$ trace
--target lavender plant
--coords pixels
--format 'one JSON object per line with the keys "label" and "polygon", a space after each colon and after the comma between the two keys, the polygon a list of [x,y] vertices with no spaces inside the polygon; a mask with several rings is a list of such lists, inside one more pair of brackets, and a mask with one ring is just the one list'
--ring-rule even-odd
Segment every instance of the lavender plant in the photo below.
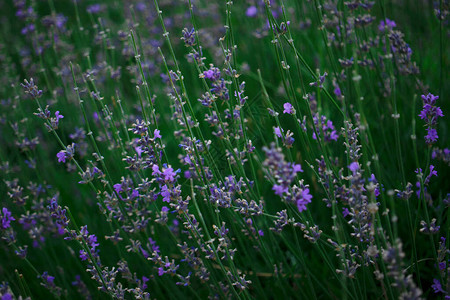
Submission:
{"label": "lavender plant", "polygon": [[280,297],[306,299],[401,299],[450,298],[449,206],[450,202],[447,101],[449,10],[448,1],[352,1],[318,0],[175,1],[7,0],[1,2],[0,68],[0,175],[0,299],[160,299],[270,299]]}

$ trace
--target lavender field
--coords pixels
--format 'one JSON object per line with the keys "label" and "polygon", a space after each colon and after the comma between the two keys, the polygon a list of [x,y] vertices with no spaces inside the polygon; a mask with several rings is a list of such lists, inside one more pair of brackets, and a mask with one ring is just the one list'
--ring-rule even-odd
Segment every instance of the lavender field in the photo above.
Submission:
{"label": "lavender field", "polygon": [[449,106],[450,2],[446,0],[217,0],[0,0],[0,300],[25,299],[450,299],[450,193]]}

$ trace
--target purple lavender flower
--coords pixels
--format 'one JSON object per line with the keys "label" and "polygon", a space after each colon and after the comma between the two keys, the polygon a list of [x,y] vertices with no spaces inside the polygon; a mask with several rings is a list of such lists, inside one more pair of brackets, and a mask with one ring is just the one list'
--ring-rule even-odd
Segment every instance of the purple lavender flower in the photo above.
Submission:
{"label": "purple lavender flower", "polygon": [[157,176],[161,175],[161,173],[159,169],[159,166],[155,164],[152,167],[152,174],[153,176]]}
{"label": "purple lavender flower", "polygon": [[293,172],[297,173],[298,172],[304,172],[300,164],[293,164],[292,167]]}
{"label": "purple lavender flower", "polygon": [[135,134],[142,135],[140,136],[145,135],[148,129],[147,125],[145,121],[137,119],[135,123],[132,124],[133,128],[128,129],[133,132]]}
{"label": "purple lavender flower", "polygon": [[274,190],[276,195],[281,196],[284,194],[282,193],[286,193],[288,192],[288,188],[287,187],[283,187],[282,185],[275,184],[272,189],[273,190]]}
{"label": "purple lavender flower", "polygon": [[156,241],[151,238],[148,238],[149,244],[149,248],[151,248],[151,251],[157,253],[159,253],[160,252],[159,247],[156,243]]}
{"label": "purple lavender flower", "polygon": [[276,33],[281,35],[286,34],[288,30],[288,26],[290,25],[290,21],[286,21],[288,22],[281,22],[281,24],[275,28],[276,32],[275,30]]}
{"label": "purple lavender flower", "polygon": [[33,33],[35,30],[35,25],[33,24],[28,24],[28,25],[24,27],[21,31],[22,36],[23,35],[26,35],[30,33]]}
{"label": "purple lavender flower", "polygon": [[171,182],[173,182],[175,178],[176,174],[173,169],[174,168],[171,167],[164,169],[163,173],[164,179],[165,180]]}
{"label": "purple lavender flower", "polygon": [[104,9],[105,8],[101,5],[99,4],[91,4],[93,5],[89,5],[86,10],[87,10],[88,13],[94,14],[102,12]]}
{"label": "purple lavender flower", "polygon": [[19,257],[23,259],[26,258],[28,252],[27,251],[28,247],[27,245],[23,246],[25,247],[19,246],[17,250],[15,250],[15,254]]}
{"label": "purple lavender flower", "polygon": [[56,118],[59,122],[59,119],[61,119],[65,117],[59,113],[61,112],[57,111],[56,110],[55,115]]}
{"label": "purple lavender flower", "polygon": [[427,135],[425,136],[425,140],[427,144],[431,144],[437,141],[438,137],[437,130],[436,132],[437,121],[439,117],[444,117],[443,113],[441,109],[435,105],[438,98],[439,100],[439,96],[435,96],[429,92],[427,95],[422,95],[423,104],[423,108],[419,115],[420,118],[425,121],[425,125],[427,126]]}
{"label": "purple lavender flower", "polygon": [[434,165],[430,165],[430,172],[427,177],[426,177],[424,181],[424,185],[428,185],[428,184],[430,181],[432,176],[436,176],[437,177],[438,175],[436,170],[435,169]]}
{"label": "purple lavender flower", "polygon": [[144,276],[142,278],[142,289],[144,289],[144,290],[148,288],[146,287],[148,287],[146,283],[150,280],[148,277]]}
{"label": "purple lavender flower", "polygon": [[73,142],[72,144],[67,146],[65,150],[61,150],[61,151],[57,153],[58,162],[62,162],[65,163],[67,159],[70,160],[74,157],[75,151],[75,145]]}
{"label": "purple lavender flower", "polygon": [[[288,192],[284,188],[288,188],[294,181],[296,177],[298,172],[303,172],[302,168],[300,164],[291,163],[286,161],[284,156],[280,149],[275,147],[275,144],[271,143],[271,148],[264,147],[263,149],[266,154],[266,159],[263,163],[264,166],[267,167],[273,177],[277,182],[273,189],[277,192]],[[275,186],[282,185],[283,189]]]}
{"label": "purple lavender flower", "polygon": [[431,158],[444,161],[445,163],[449,163],[450,161],[450,149],[446,148],[443,149],[435,148],[434,148],[432,153],[431,151]]}
{"label": "purple lavender flower", "polygon": [[378,182],[374,174],[371,174],[371,176],[368,181],[372,183],[376,186],[374,190],[374,193],[377,198],[380,194],[380,190],[378,186]]}
{"label": "purple lavender flower", "polygon": [[300,196],[297,200],[296,204],[299,211],[300,212],[307,210],[306,205],[311,202],[312,196],[309,192],[309,188],[306,188],[301,191]]}
{"label": "purple lavender flower", "polygon": [[48,274],[48,272],[44,272],[42,275],[42,277],[47,283],[51,285],[52,284],[54,284],[54,281],[55,277]]}
{"label": "purple lavender flower", "polygon": [[396,27],[396,23],[393,21],[387,18],[386,17],[386,21],[382,20],[381,20],[379,24],[378,29],[380,32],[384,32],[386,29],[391,30],[395,27]]}
{"label": "purple lavender flower", "polygon": [[258,12],[256,7],[255,6],[252,6],[248,7],[245,14],[247,15],[245,16],[252,18],[256,16]]}
{"label": "purple lavender flower", "polygon": [[342,95],[342,93],[340,87],[336,84],[335,86],[334,84],[334,88],[333,92],[336,96],[336,97],[340,98]]}
{"label": "purple lavender flower", "polygon": [[[327,119],[325,116],[320,116],[317,112],[313,117],[313,121],[317,129],[317,133],[320,138],[321,131],[323,131],[324,136],[324,140],[327,142],[336,141],[339,137],[339,135],[335,129],[335,128],[332,121]],[[314,131],[312,135],[313,139],[317,139],[317,135]],[[320,126],[321,128],[322,130],[320,130]],[[320,120],[320,125],[319,123]]]}
{"label": "purple lavender flower", "polygon": [[66,31],[65,27],[64,27],[68,19],[67,17],[62,14],[58,14],[54,16],[47,16],[42,19],[42,24],[47,27],[49,28],[52,26],[54,26],[63,32]]}
{"label": "purple lavender flower", "polygon": [[291,114],[291,115],[295,114],[295,110],[293,106],[289,102],[285,102],[287,103],[284,103],[283,108],[284,106],[284,110],[283,113],[287,114]]}
{"label": "purple lavender flower", "polygon": [[38,108],[38,112],[33,114],[44,120],[49,120],[51,117],[51,113],[49,109],[48,110],[49,106],[47,105],[43,111],[41,108]]}
{"label": "purple lavender flower", "polygon": [[123,191],[122,186],[122,184],[118,183],[119,184],[114,184],[113,187],[117,194],[118,193],[119,193]]}
{"label": "purple lavender flower", "polygon": [[27,8],[26,5],[26,1],[14,1],[14,4],[17,10],[16,14],[15,15],[21,20],[25,20],[31,16],[33,16],[34,12],[33,8],[31,6]]}
{"label": "purple lavender flower", "polygon": [[183,37],[180,39],[184,40],[186,48],[187,47],[193,47],[195,44],[195,31],[193,27],[191,30],[189,30],[186,28],[185,27],[182,31]]}
{"label": "purple lavender flower", "polygon": [[162,136],[160,134],[160,130],[156,129],[154,131],[154,139],[158,138],[162,138]]}
{"label": "purple lavender flower", "polygon": [[88,258],[88,253],[86,251],[82,250],[79,251],[79,256],[82,261],[86,261],[89,257]]}
{"label": "purple lavender flower", "polygon": [[359,163],[357,162],[352,162],[349,166],[348,168],[354,173],[358,171],[360,168]]}
{"label": "purple lavender flower", "polygon": [[274,130],[274,132],[276,135],[277,136],[280,138],[282,138],[282,134],[283,130],[282,127],[280,130],[280,127],[275,127]]}
{"label": "purple lavender flower", "polygon": [[[202,105],[208,107],[212,107],[212,104],[214,100],[214,97],[208,92],[204,94],[203,94],[201,98],[197,100],[202,104]],[[215,113],[215,112],[216,111],[212,112]]]}
{"label": "purple lavender flower", "polygon": [[433,285],[431,286],[433,289],[434,293],[445,293],[445,292],[442,288],[440,281],[437,279],[433,279]]}
{"label": "purple lavender flower", "polygon": [[59,124],[59,120],[65,117],[58,111],[56,111],[55,114],[55,118],[51,118],[50,123],[51,121],[51,129],[53,130],[58,129]]}
{"label": "purple lavender flower", "polygon": [[99,247],[99,243],[97,243],[97,237],[93,234],[89,235],[89,236],[87,240],[88,245],[91,247],[91,251],[93,251],[93,253],[98,245]]}
{"label": "purple lavender flower", "polygon": [[426,142],[429,144],[436,142],[439,136],[438,135],[436,129],[432,128],[427,128],[427,135],[425,137]]}
{"label": "purple lavender flower", "polygon": [[219,69],[215,67],[211,66],[209,70],[203,72],[203,76],[208,79],[214,82],[220,79],[221,73]]}
{"label": "purple lavender flower", "polygon": [[[222,100],[227,101],[229,100],[229,91],[227,86],[228,82],[227,82],[222,78],[219,80],[215,80],[217,81],[213,82],[212,87],[210,91],[213,95]],[[212,78],[215,78],[214,75],[212,75]]]}
{"label": "purple lavender flower", "polygon": [[55,195],[55,196],[51,198],[50,203],[47,207],[51,214],[51,217],[54,218],[59,230],[60,231],[67,227],[69,223],[69,221],[66,215],[66,209],[64,209],[57,203],[58,197],[58,195]]}
{"label": "purple lavender flower", "polygon": [[61,151],[57,153],[58,162],[62,162],[65,163],[66,161],[66,154],[64,150],[61,150]]}
{"label": "purple lavender flower", "polygon": [[[424,180],[423,184],[425,186],[423,191],[424,193],[425,198],[429,198],[430,196],[428,192],[426,187],[429,183],[431,179],[432,176],[438,176],[436,170],[434,170],[434,165],[430,165],[430,172]],[[422,192],[421,187],[421,182],[417,180],[416,185],[417,189],[416,194],[419,199],[420,197]],[[422,169],[421,168],[417,168],[415,171],[416,174],[418,174],[418,177],[423,178],[424,174]]]}
{"label": "purple lavender flower", "polygon": [[88,288],[85,283],[81,280],[81,276],[80,275],[76,275],[75,277],[75,281],[71,282],[72,286],[75,286],[80,294],[81,295],[86,299],[90,299],[92,298],[88,289]]}
{"label": "purple lavender flower", "polygon": [[25,90],[25,93],[29,94],[34,98],[39,98],[42,96],[43,92],[43,91],[38,89],[38,88],[35,84],[33,78],[31,78],[30,81],[29,81],[25,79],[23,84],[22,82],[21,85]]}
{"label": "purple lavender flower", "polygon": [[13,300],[13,298],[11,294],[9,293],[5,293],[4,295],[3,293],[1,300]]}
{"label": "purple lavender flower", "polygon": [[349,59],[338,59],[339,62],[343,68],[347,68],[352,66],[354,62],[354,58],[352,57]]}
{"label": "purple lavender flower", "polygon": [[133,148],[135,149],[135,150],[138,156],[138,157],[142,157],[142,153],[144,152],[143,148],[139,146]]}
{"label": "purple lavender flower", "polygon": [[318,87],[322,89],[323,87],[324,82],[326,77],[328,74],[327,72],[323,72],[325,73],[322,75],[319,74],[319,77],[317,81],[313,82],[312,81],[309,85],[311,86]]}
{"label": "purple lavender flower", "polygon": [[275,148],[275,146],[272,142],[271,148],[264,147],[263,149],[266,153],[266,159],[263,163],[263,166],[266,167],[269,173],[277,183],[273,185],[272,190],[286,202],[296,205],[300,212],[306,210],[306,205],[311,202],[312,197],[309,193],[309,186],[303,184],[303,180],[299,181],[300,187],[292,183],[295,183],[296,177],[298,172],[303,172],[301,165],[287,162],[284,160],[284,156],[279,148]]}
{"label": "purple lavender flower", "polygon": [[14,216],[13,218],[11,213],[5,206],[4,208],[3,206],[2,211],[3,216],[0,216],[1,221],[1,225],[3,229],[6,229],[10,227],[10,222],[15,220]]}
{"label": "purple lavender flower", "polygon": [[420,223],[422,227],[419,231],[425,234],[435,234],[439,232],[440,226],[436,225],[436,218],[434,218],[430,221],[432,222],[429,224],[423,220]]}
{"label": "purple lavender flower", "polygon": [[170,191],[167,186],[168,185],[164,185],[163,187],[162,185],[161,192],[161,196],[163,197],[163,201],[166,202],[170,202]]}
{"label": "purple lavender flower", "polygon": [[[87,225],[85,225],[80,228],[80,234],[82,238],[86,241],[86,243],[88,246],[92,255],[97,256],[98,256],[97,252],[99,251],[96,249],[99,245],[98,240],[95,234],[89,234],[87,227]],[[82,256],[80,251],[80,257],[80,258],[84,260],[85,256],[83,254]]]}
{"label": "purple lavender flower", "polygon": [[343,207],[343,212],[342,213],[344,218],[348,216],[350,213],[349,209],[345,207],[344,209]]}
{"label": "purple lavender flower", "polygon": [[282,139],[283,144],[288,148],[290,148],[294,142],[296,140],[292,137],[293,135],[293,134],[289,129],[287,132],[284,137],[282,134],[284,131],[282,128],[278,127],[274,127],[274,132],[277,137]]}
{"label": "purple lavender flower", "polygon": [[276,213],[277,216],[276,220],[273,221],[275,225],[275,226],[269,229],[277,233],[281,233],[284,227],[289,224],[289,219],[287,214],[287,210],[283,210],[281,211]]}
{"label": "purple lavender flower", "polygon": [[46,288],[52,292],[54,294],[59,297],[61,294],[62,290],[61,288],[56,286],[54,282],[55,278],[54,276],[49,275],[47,271],[46,271],[42,273],[44,274],[37,276],[41,278],[43,282],[41,284]]}

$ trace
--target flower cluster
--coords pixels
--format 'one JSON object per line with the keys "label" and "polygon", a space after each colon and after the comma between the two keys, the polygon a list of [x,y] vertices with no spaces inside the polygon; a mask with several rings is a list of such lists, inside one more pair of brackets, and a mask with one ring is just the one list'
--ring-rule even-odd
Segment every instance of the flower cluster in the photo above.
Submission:
{"label": "flower cluster", "polygon": [[[328,142],[332,141],[336,141],[339,137],[339,135],[335,129],[335,128],[332,121],[327,119],[325,116],[321,115],[320,117],[318,113],[313,116],[313,121],[315,125],[317,132],[320,138],[321,133],[323,132],[324,137],[324,141]],[[316,141],[317,137],[316,134],[317,133],[313,132],[312,136]],[[319,125],[319,121],[320,119],[320,123]]]}
{"label": "flower cluster", "polygon": [[0,215],[1,224],[1,228],[4,229],[11,227],[11,221],[14,221],[15,219],[16,218],[12,217],[12,213],[5,207],[3,207],[2,210],[2,215]]}
{"label": "flower cluster", "polygon": [[[99,259],[98,254],[99,250],[96,248],[100,245],[99,244],[97,240],[97,236],[94,234],[89,234],[88,230],[87,229],[87,225],[85,225],[81,227],[80,231],[80,235],[79,237],[83,239],[86,243],[89,250],[88,250],[91,255],[95,258]],[[90,259],[88,252],[84,249],[79,251],[79,256],[82,261],[84,261]]]}
{"label": "flower cluster", "polygon": [[72,160],[75,154],[75,145],[73,142],[72,144],[67,146],[65,150],[62,150],[57,153],[58,162],[66,163],[66,160]]}
{"label": "flower cluster", "polygon": [[64,116],[58,111],[55,112],[55,117],[51,117],[51,113],[49,109],[49,108],[48,104],[43,111],[41,108],[38,108],[38,112],[33,114],[46,121],[44,125],[47,129],[50,132],[54,130],[58,129],[60,119],[64,119]]}
{"label": "flower cluster", "polygon": [[41,285],[48,289],[53,294],[57,297],[60,297],[62,293],[62,288],[57,286],[56,285],[54,281],[56,277],[49,275],[47,271],[37,277],[42,279]]}
{"label": "flower cluster", "polygon": [[289,130],[288,130],[285,135],[284,132],[283,128],[281,128],[277,126],[278,127],[274,127],[274,132],[276,136],[282,140],[284,145],[288,148],[292,147],[293,144],[295,140],[293,137],[293,132],[292,132]]}
{"label": "flower cluster", "polygon": [[275,147],[275,144],[271,144],[271,148],[264,147],[263,149],[266,154],[266,158],[262,165],[267,169],[269,179],[276,181],[274,182],[272,189],[275,194],[281,197],[288,202],[296,205],[299,212],[306,210],[306,205],[311,202],[312,197],[308,185],[304,185],[302,180],[297,182],[297,174],[304,171],[303,170],[300,164],[290,163],[285,161],[284,155],[281,151],[281,149]]}
{"label": "flower cluster", "polygon": [[30,95],[34,98],[36,99],[41,97],[43,93],[43,91],[38,89],[37,85],[34,82],[33,78],[31,78],[29,82],[26,78],[24,81],[24,83],[21,83],[21,86],[25,89],[25,93],[29,94]]}
{"label": "flower cluster", "polygon": [[440,107],[436,106],[436,100],[439,99],[439,96],[436,96],[430,93],[426,95],[422,95],[421,97],[423,101],[423,108],[419,115],[420,118],[425,121],[426,131],[427,129],[427,134],[425,137],[425,142],[428,144],[432,144],[436,142],[438,138],[436,127],[438,122],[438,118],[444,116],[442,111]]}

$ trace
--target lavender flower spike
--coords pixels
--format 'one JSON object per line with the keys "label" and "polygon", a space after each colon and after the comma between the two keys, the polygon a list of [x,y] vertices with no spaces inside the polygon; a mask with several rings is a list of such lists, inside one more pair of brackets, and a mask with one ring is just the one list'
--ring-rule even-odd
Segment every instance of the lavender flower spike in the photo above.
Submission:
{"label": "lavender flower spike", "polygon": [[1,224],[1,228],[6,229],[10,227],[10,222],[15,220],[14,216],[13,218],[11,212],[5,207],[2,208],[2,214],[4,215],[0,215]]}

